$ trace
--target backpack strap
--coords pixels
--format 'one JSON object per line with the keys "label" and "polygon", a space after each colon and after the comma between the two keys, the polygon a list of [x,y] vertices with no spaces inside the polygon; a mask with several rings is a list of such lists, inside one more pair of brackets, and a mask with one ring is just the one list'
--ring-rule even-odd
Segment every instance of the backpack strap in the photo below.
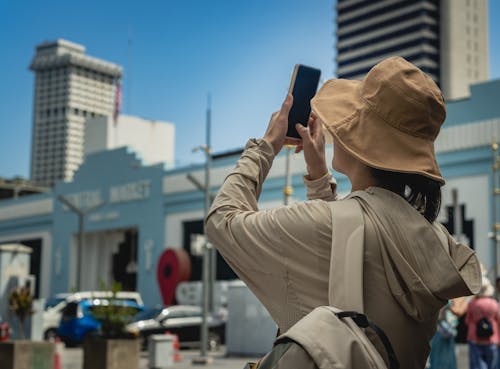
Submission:
{"label": "backpack strap", "polygon": [[341,312],[335,313],[339,319],[347,318],[351,318],[360,328],[371,328],[378,336],[383,344],[388,356],[390,369],[399,369],[400,365],[390,341],[383,330],[374,323],[368,319],[366,315],[351,311],[343,311]]}
{"label": "backpack strap", "polygon": [[390,341],[382,329],[372,322],[364,315],[363,282],[364,238],[364,219],[362,209],[354,193],[347,198],[336,202],[330,207],[332,216],[332,253],[330,266],[329,295],[330,305],[346,311],[336,313],[339,319],[350,317],[360,328],[371,328],[379,337],[387,353],[390,369],[399,369],[399,362]]}
{"label": "backpack strap", "polygon": [[355,198],[350,197],[348,198],[330,203],[330,207],[332,219],[332,245],[329,276],[329,305],[344,310],[351,310],[359,312],[364,312],[363,294],[363,268],[364,246],[364,219],[361,207]]}

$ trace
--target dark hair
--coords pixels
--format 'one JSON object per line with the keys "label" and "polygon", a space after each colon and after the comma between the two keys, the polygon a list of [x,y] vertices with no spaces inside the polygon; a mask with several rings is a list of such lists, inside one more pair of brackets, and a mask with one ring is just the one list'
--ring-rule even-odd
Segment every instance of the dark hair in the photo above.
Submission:
{"label": "dark hair", "polygon": [[371,168],[374,176],[380,186],[399,194],[431,223],[436,219],[439,213],[441,204],[441,184],[438,182],[422,175],[409,173],[394,172]]}

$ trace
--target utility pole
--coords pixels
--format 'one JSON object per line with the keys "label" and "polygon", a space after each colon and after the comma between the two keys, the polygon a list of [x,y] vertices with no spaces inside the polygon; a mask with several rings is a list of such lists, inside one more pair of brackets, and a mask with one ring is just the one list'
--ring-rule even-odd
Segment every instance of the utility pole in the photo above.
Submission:
{"label": "utility pole", "polygon": [[77,247],[77,260],[76,264],[77,268],[76,275],[76,287],[78,291],[81,291],[81,266],[82,258],[84,243],[84,224],[85,216],[90,213],[103,206],[106,203],[101,202],[93,206],[89,207],[85,209],[81,209],[77,207],[68,199],[62,195],[58,195],[58,200],[69,208],[73,212],[78,216],[78,224]]}
{"label": "utility pole", "polygon": [[[215,250],[208,241],[208,238],[205,237],[205,246],[203,250],[202,261],[202,313],[201,336],[201,344],[200,357],[192,359],[193,364],[206,365],[212,363],[213,359],[207,355],[208,341],[208,314],[211,309],[211,304],[213,304],[213,293],[214,289],[213,284],[214,282],[215,262],[211,260],[216,257]],[[191,180],[197,188],[204,190],[205,199],[204,200],[204,220],[207,216],[210,208],[212,198],[210,182],[211,158],[210,136],[211,126],[210,95],[208,95],[208,105],[206,117],[206,145],[195,148],[193,151],[200,149],[204,152],[206,157],[205,166],[205,181],[204,186],[200,185],[189,173],[187,178]]]}
{"label": "utility pole", "polygon": [[498,297],[498,293],[496,287],[496,281],[499,276],[498,265],[498,243],[499,239],[500,223],[498,223],[498,212],[497,199],[500,194],[500,189],[498,183],[498,172],[500,169],[500,158],[498,155],[498,145],[495,141],[491,146],[492,152],[492,184],[493,208],[492,231],[490,234],[492,240],[494,265],[494,280],[493,282],[495,286],[495,296]]}
{"label": "utility pole", "polygon": [[291,150],[292,146],[288,145],[285,145],[286,149],[285,175],[285,185],[283,189],[284,200],[284,204],[285,206],[289,204],[289,200],[291,196],[293,193],[293,189],[291,185],[291,179],[290,162]]}
{"label": "utility pole", "polygon": [[[205,177],[205,218],[207,217],[212,201],[210,186],[210,173],[212,164],[211,145],[211,95],[208,93],[207,100],[206,125],[206,147],[208,148],[206,156]],[[209,312],[214,313],[215,311],[215,283],[217,279],[217,251],[215,247],[210,247],[209,249],[210,261],[209,296]]]}

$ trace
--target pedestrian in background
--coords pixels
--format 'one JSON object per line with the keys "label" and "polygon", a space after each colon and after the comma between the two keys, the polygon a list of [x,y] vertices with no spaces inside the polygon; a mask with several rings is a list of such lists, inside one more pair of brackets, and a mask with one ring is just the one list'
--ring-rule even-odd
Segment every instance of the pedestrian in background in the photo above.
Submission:
{"label": "pedestrian in background", "polygon": [[438,319],[438,324],[436,332],[431,341],[431,351],[428,368],[433,369],[457,369],[457,364],[455,348],[455,340],[457,333],[458,319],[465,311],[462,297],[454,300],[450,300],[440,311]]}
{"label": "pedestrian in background", "polygon": [[[327,305],[334,306],[342,298],[334,285],[358,286],[355,281],[343,279],[344,269],[351,266],[342,259],[350,239],[363,239],[363,277],[361,283],[364,311],[368,318],[384,330],[393,346],[402,369],[423,369],[430,351],[429,339],[435,331],[438,313],[445,301],[457,297],[477,293],[482,285],[479,263],[473,250],[456,242],[436,219],[440,208],[441,190],[444,181],[435,157],[434,141],[445,118],[445,103],[441,92],[433,80],[411,63],[399,57],[391,57],[377,64],[362,81],[337,79],[326,82],[311,101],[313,111],[307,127],[295,125],[301,137],[296,152],[303,149],[308,173],[304,178],[310,200],[267,210],[258,210],[258,199],[275,157],[287,141],[288,118],[294,97],[288,95],[280,110],[273,114],[263,139],[250,139],[235,168],[228,176],[214,201],[206,220],[205,228],[207,235],[228,263],[265,306],[283,334],[317,307]],[[332,136],[334,149],[333,168],[349,177],[352,193],[343,200],[338,198],[335,184],[325,160],[325,143],[322,127]],[[314,361],[321,362],[338,347],[333,340],[326,342],[319,340]],[[334,221],[342,217],[347,220],[354,216],[364,225],[353,233],[348,233]],[[295,352],[283,354],[283,367],[307,369],[296,360]],[[367,336],[388,364],[388,358],[381,340],[369,330]],[[309,336],[320,337],[329,329],[328,325],[318,332],[303,332]],[[316,368],[312,362],[306,368]]]}
{"label": "pedestrian in background", "polygon": [[469,351],[470,369],[497,369],[498,356],[499,330],[499,304],[493,297],[494,293],[494,289],[491,283],[487,277],[483,275],[481,291],[475,297],[471,299],[468,305],[466,317],[466,324],[468,328],[467,340],[469,347]]}

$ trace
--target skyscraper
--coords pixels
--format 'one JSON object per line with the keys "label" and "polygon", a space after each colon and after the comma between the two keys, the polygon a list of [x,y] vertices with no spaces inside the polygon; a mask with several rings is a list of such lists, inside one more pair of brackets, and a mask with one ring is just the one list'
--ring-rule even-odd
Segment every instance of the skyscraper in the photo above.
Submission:
{"label": "skyscraper", "polygon": [[60,39],[54,42],[46,42],[36,46],[36,54],[29,68],[36,73],[35,82],[31,162],[31,179],[39,185],[50,186],[60,180],[70,180],[83,160],[83,153],[85,122],[87,118],[98,116],[114,116],[116,87],[122,73],[122,68],[118,65],[85,55],[85,47],[65,40]]}
{"label": "skyscraper", "polygon": [[382,0],[375,1],[363,0],[337,0],[337,74],[339,78],[360,79],[379,61],[390,56],[399,55],[414,63],[431,76],[440,86],[447,99],[463,98],[469,95],[469,84],[487,80],[488,76],[487,17],[487,0]]}

